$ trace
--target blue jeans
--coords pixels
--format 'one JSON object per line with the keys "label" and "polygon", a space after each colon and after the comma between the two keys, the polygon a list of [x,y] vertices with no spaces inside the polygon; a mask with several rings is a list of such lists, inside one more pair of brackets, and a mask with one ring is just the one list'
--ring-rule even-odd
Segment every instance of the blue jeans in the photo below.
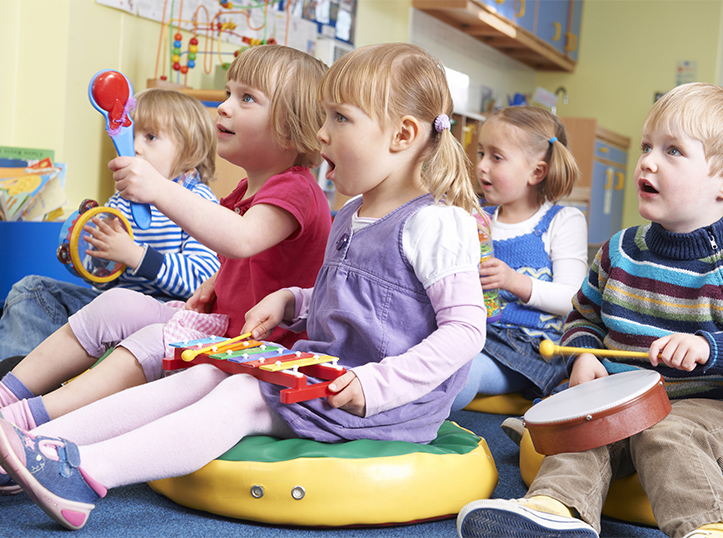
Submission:
{"label": "blue jeans", "polygon": [[549,362],[544,361],[539,352],[539,345],[542,338],[530,336],[518,328],[507,328],[489,324],[487,328],[487,335],[484,350],[473,359],[468,382],[456,398],[452,406],[452,411],[464,408],[478,393],[492,395],[514,392],[522,392],[525,397],[531,400],[549,395],[555,387],[567,377],[565,363],[561,357],[557,357]]}
{"label": "blue jeans", "polygon": [[46,277],[31,275],[14,284],[7,296],[0,321],[0,361],[15,355],[26,355],[58,329],[67,323],[69,317],[97,297],[101,292],[96,290]]}
{"label": "blue jeans", "polygon": [[464,388],[456,397],[450,411],[457,411],[466,407],[478,394],[493,395],[519,392],[533,384],[523,375],[509,368],[482,352],[473,358],[468,381]]}

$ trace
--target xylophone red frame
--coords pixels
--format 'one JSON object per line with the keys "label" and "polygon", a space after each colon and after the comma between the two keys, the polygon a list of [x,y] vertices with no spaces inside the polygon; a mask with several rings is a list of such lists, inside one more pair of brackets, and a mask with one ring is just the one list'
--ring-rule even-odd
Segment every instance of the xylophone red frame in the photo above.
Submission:
{"label": "xylophone red frame", "polygon": [[[283,356],[262,362],[257,360],[240,363],[209,357],[219,352],[199,353],[190,361],[186,361],[181,358],[183,351],[193,348],[175,348],[173,358],[167,357],[163,359],[163,369],[167,371],[183,369],[198,364],[210,364],[228,373],[235,374],[242,373],[251,375],[262,381],[284,386],[289,388],[281,390],[280,401],[285,404],[294,403],[328,396],[334,393],[328,389],[329,384],[338,377],[346,373],[346,369],[340,366],[326,363],[315,365],[302,366],[298,368],[299,375],[286,371],[273,371],[263,370],[259,367],[277,362],[292,362],[300,359],[313,357],[314,353],[305,353]],[[307,376],[325,380],[323,383],[307,384]],[[248,341],[249,344],[262,344],[262,342]]]}

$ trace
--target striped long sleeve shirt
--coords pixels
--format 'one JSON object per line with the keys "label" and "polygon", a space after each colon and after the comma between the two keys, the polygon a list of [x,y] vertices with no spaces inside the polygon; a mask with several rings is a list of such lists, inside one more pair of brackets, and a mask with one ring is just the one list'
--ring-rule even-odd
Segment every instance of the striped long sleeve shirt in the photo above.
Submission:
{"label": "striped long sleeve shirt", "polygon": [[[218,271],[220,263],[216,253],[197,241],[152,205],[152,221],[149,229],[143,230],[137,227],[132,217],[129,203],[116,192],[105,205],[118,209],[129,221],[132,227],[135,242],[147,248],[139,268],[134,271],[128,268],[111,285],[127,288],[161,298],[182,300],[190,297],[199,285]],[[201,197],[217,203],[217,198],[208,186],[198,181],[196,172],[183,174],[174,180]]]}
{"label": "striped long sleeve shirt", "polygon": [[[580,290],[573,299],[573,309],[567,318],[561,343],[566,346],[637,351],[647,351],[654,340],[672,333],[686,333],[700,335],[706,339],[710,348],[710,355],[706,365],[698,365],[691,373],[661,365],[655,368],[664,377],[669,397],[723,397],[723,249],[723,219],[707,227],[683,234],[669,232],[657,223],[622,230],[601,247]],[[654,369],[647,359],[624,358],[603,361],[609,372],[633,368]],[[567,363],[569,373],[574,360],[572,356]]]}

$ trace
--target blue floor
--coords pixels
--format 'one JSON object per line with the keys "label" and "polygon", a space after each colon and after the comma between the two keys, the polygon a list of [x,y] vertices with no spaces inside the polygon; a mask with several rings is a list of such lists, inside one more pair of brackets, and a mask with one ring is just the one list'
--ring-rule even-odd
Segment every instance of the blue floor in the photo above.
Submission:
{"label": "blue floor", "polygon": [[[144,484],[120,488],[110,491],[107,497],[98,503],[84,529],[77,531],[77,535],[108,538],[185,537],[241,537],[288,538],[292,537],[311,538],[397,538],[456,537],[455,519],[406,526],[357,529],[315,529],[283,528],[230,519],[182,507],[157,494]],[[518,465],[518,447],[507,438],[498,425],[506,417],[461,411],[452,415],[451,419],[485,438],[495,459],[500,478],[492,498],[516,498],[524,495],[526,488],[520,477]],[[0,537],[20,537],[27,538],[61,536],[69,536],[69,531],[63,530],[51,520],[22,493],[12,497],[0,497]],[[604,519],[602,538],[663,538],[664,534],[656,529]]]}

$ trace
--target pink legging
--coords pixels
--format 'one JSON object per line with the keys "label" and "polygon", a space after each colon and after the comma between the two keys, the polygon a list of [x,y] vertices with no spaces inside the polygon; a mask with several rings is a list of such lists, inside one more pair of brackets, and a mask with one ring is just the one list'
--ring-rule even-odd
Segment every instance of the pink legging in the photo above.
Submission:
{"label": "pink legging", "polygon": [[143,369],[147,381],[157,380],[163,375],[162,362],[165,352],[163,337],[163,327],[178,310],[144,294],[126,289],[116,288],[103,293],[82,309],[69,318],[68,324],[81,345],[89,355],[100,358],[106,350],[120,344],[132,353]]}
{"label": "pink legging", "polygon": [[32,433],[52,437],[63,437],[79,445],[82,469],[108,489],[124,485],[183,475],[196,471],[234,446],[239,440],[248,435],[271,435],[283,438],[294,437],[293,431],[272,409],[261,394],[258,380],[245,374],[230,375],[203,363],[166,378],[120,392],[86,406],[36,428]]}

